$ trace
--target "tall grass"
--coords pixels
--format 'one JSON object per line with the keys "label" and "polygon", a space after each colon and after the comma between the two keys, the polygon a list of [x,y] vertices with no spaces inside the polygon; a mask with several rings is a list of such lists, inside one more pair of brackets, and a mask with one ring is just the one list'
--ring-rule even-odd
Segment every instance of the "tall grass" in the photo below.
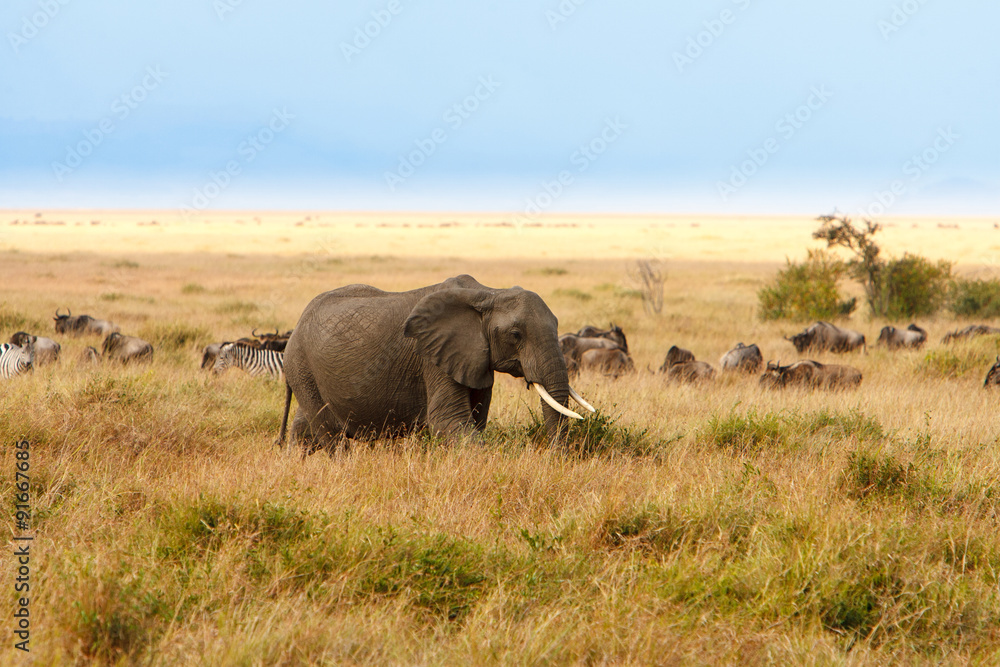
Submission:
{"label": "tall grass", "polygon": [[[992,663],[998,654],[1000,554],[996,397],[980,388],[981,341],[948,348],[934,342],[956,322],[939,320],[924,351],[819,357],[858,366],[866,379],[851,392],[759,391],[756,377],[724,375],[711,384],[678,387],[644,371],[614,380],[583,372],[573,384],[600,412],[572,425],[566,446],[553,448],[544,437],[538,398],[521,381],[498,374],[489,425],[481,443],[440,441],[421,434],[308,456],[274,446],[283,402],[283,383],[199,371],[200,344],[246,335],[253,326],[292,325],[309,299],[332,286],[360,281],[403,290],[471,269],[455,259],[387,263],[362,257],[295,274],[300,258],[220,258],[207,268],[199,257],[164,256],[129,267],[129,292],[156,295],[156,301],[101,302],[101,256],[71,255],[60,264],[67,283],[39,290],[30,271],[39,257],[7,254],[0,275],[11,290],[0,322],[49,329],[56,302],[114,318],[126,332],[147,336],[158,348],[151,365],[125,368],[77,366],[76,355],[99,338],[62,338],[63,361],[0,386],[0,434],[7,473],[13,471],[12,441],[24,437],[32,443],[32,657],[41,664],[550,664],[865,664]],[[672,343],[713,362],[737,340],[759,343],[767,359],[794,359],[782,325],[753,320],[755,290],[774,267],[672,264],[661,316],[644,315],[640,300],[608,289],[626,278],[616,262],[573,262],[571,273],[533,271],[538,264],[494,261],[476,266],[475,276],[490,286],[518,283],[545,295],[572,288],[594,297],[587,301],[566,293],[551,300],[564,331],[575,330],[612,308],[626,330],[637,368],[656,367]],[[13,514],[13,474],[3,474],[0,488],[7,517]],[[959,356],[955,373],[924,359],[949,350]],[[15,561],[0,558],[0,580],[13,582]],[[4,651],[0,662],[13,665],[18,657]]]}

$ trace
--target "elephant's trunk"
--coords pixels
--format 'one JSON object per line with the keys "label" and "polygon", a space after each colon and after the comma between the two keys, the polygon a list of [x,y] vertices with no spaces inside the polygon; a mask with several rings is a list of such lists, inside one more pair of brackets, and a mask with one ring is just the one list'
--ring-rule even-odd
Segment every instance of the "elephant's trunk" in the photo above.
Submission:
{"label": "elephant's trunk", "polygon": [[[569,381],[564,359],[562,354],[554,354],[535,377],[528,375],[529,381],[541,384],[548,395],[557,403],[565,408],[568,404],[570,393]],[[552,407],[543,398],[541,405],[549,438],[553,443],[562,442],[565,438],[567,430],[567,417]]]}

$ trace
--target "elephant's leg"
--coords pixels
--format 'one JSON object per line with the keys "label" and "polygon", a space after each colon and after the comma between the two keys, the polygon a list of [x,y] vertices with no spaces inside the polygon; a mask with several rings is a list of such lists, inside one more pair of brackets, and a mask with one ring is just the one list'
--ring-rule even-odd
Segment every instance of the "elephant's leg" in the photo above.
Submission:
{"label": "elephant's leg", "polygon": [[473,417],[473,406],[469,388],[458,383],[431,364],[426,363],[424,373],[427,395],[427,422],[433,433],[445,435],[468,433],[476,430],[477,424]]}
{"label": "elephant's leg", "polygon": [[480,390],[473,389],[470,394],[470,402],[472,409],[472,416],[476,429],[480,431],[484,430],[486,426],[492,396],[492,392],[493,386]]}

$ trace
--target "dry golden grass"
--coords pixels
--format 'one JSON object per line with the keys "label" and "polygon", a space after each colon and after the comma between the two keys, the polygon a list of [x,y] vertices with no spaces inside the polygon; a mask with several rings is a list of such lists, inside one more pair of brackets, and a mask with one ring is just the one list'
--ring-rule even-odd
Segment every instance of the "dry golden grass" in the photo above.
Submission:
{"label": "dry golden grass", "polygon": [[[97,253],[88,228],[62,247],[32,247],[30,237],[3,237],[20,251],[0,251],[2,338],[19,328],[46,333],[57,306],[112,319],[158,346],[152,365],[127,369],[80,367],[76,356],[96,339],[63,339],[63,361],[2,385],[0,413],[6,522],[12,532],[14,439],[30,439],[35,541],[32,545],[32,656],[41,664],[79,663],[226,664],[484,664],[495,663],[752,664],[995,663],[1000,657],[1000,564],[998,395],[980,387],[998,346],[992,338],[945,348],[937,341],[962,323],[944,317],[925,322],[931,341],[923,351],[818,356],[861,368],[866,378],[856,392],[761,392],[755,377],[727,376],[703,386],[671,386],[652,373],[675,342],[716,366],[720,355],[739,341],[759,343],[766,358],[790,361],[798,356],[783,337],[801,326],[755,320],[756,291],[776,270],[783,255],[748,256],[741,244],[719,246],[720,260],[671,257],[663,314],[646,315],[628,277],[629,259],[597,259],[602,235],[574,240],[571,228],[541,229],[515,260],[516,244],[484,248],[473,225],[444,240],[432,235],[398,253],[373,227],[337,246],[266,254],[248,236],[238,252],[170,252],[176,245],[138,247],[120,239]],[[499,376],[485,445],[445,443],[419,437],[308,457],[273,448],[283,401],[283,384],[232,373],[217,379],[198,369],[201,345],[263,328],[290,328],[309,299],[328,288],[358,281],[403,290],[466,272],[493,286],[521,285],[542,295],[566,330],[613,320],[626,329],[639,373],[615,381],[584,374],[574,384],[601,411],[582,450],[554,450],[530,436],[538,400],[511,377]],[[0,575],[13,608],[14,560],[0,558]],[[639,232],[616,230],[620,247],[646,249]],[[567,241],[545,258],[537,242],[547,234]],[[883,322],[853,321],[873,342]],[[805,246],[811,226],[801,222],[795,248]],[[0,662],[13,665],[20,657],[5,647]]]}

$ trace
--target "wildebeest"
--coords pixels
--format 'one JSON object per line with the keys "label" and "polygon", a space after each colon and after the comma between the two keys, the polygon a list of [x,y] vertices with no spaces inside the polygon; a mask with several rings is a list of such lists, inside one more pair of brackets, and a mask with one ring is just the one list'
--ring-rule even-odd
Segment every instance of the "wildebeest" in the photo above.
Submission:
{"label": "wildebeest", "polygon": [[34,353],[30,341],[27,348],[7,343],[0,345],[0,379],[10,379],[14,377],[25,373],[33,369],[33,359]]}
{"label": "wildebeest", "polygon": [[283,352],[291,335],[294,330],[290,330],[284,333],[279,333],[277,329],[274,333],[257,334],[255,328],[252,333],[253,337],[259,341],[260,345],[263,349],[278,351]]}
{"label": "wildebeest", "polygon": [[33,362],[35,366],[40,366],[57,362],[60,354],[61,348],[60,344],[49,338],[36,336],[20,331],[11,336],[9,343],[22,347],[34,346],[34,358]]}
{"label": "wildebeest", "polygon": [[824,364],[811,360],[801,360],[786,366],[780,366],[780,362],[776,363],[768,362],[767,366],[760,379],[760,386],[768,388],[782,388],[790,386],[830,389],[856,387],[862,382],[862,373],[857,369],[846,365]]}
{"label": "wildebeest", "polygon": [[793,343],[796,349],[800,354],[808,350],[817,351],[829,351],[837,353],[848,352],[861,348],[865,348],[865,336],[859,332],[847,329],[843,329],[827,322],[818,321],[800,333],[785,339]]}
{"label": "wildebeest", "polygon": [[754,373],[758,371],[763,363],[763,359],[759,348],[755,343],[748,346],[741,342],[737,344],[737,346],[724,354],[720,359],[720,365],[723,371],[732,370],[736,370],[750,373]]}
{"label": "wildebeest", "polygon": [[701,361],[683,361],[671,365],[667,371],[667,377],[669,381],[694,382],[712,380],[715,375],[715,370],[708,363]]}
{"label": "wildebeest", "polygon": [[628,348],[626,336],[621,328],[612,322],[609,329],[603,330],[591,325],[585,326],[578,331],[576,335],[582,338],[606,338],[616,343],[624,352],[628,353]]}
{"label": "wildebeest", "polygon": [[137,337],[124,335],[114,332],[105,338],[102,348],[103,359],[109,361],[116,361],[124,364],[143,361],[147,362],[152,360],[154,350],[150,343]]}
{"label": "wildebeest", "polygon": [[668,372],[669,368],[674,365],[681,363],[695,361],[695,355],[688,350],[673,345],[668,351],[664,362],[659,369],[659,372],[664,373]]}
{"label": "wildebeest", "polygon": [[954,340],[958,340],[975,337],[983,335],[1000,335],[1000,328],[980,324],[978,325],[971,325],[963,329],[948,333],[942,338],[942,343],[948,343]]}
{"label": "wildebeest", "polygon": [[101,361],[100,353],[93,346],[89,346],[81,352],[78,360],[80,364],[99,364]]}
{"label": "wildebeest", "polygon": [[212,368],[213,373],[219,374],[230,368],[239,368],[254,376],[269,374],[273,376],[280,376],[283,372],[283,352],[263,348],[236,342],[223,343]]}
{"label": "wildebeest", "polygon": [[918,349],[927,341],[927,332],[915,324],[911,324],[905,329],[900,329],[890,325],[884,327],[881,331],[876,345],[886,345],[890,350],[905,347]]}
{"label": "wildebeest", "polygon": [[632,359],[627,353],[620,349],[597,349],[588,350],[582,354],[579,365],[580,369],[591,369],[610,376],[614,379],[623,374],[634,372],[634,364]]}
{"label": "wildebeest", "polygon": [[57,308],[54,319],[56,333],[75,335],[97,335],[106,336],[119,331],[119,327],[110,321],[97,319],[87,315],[72,316],[70,309],[67,315],[60,315]]}
{"label": "wildebeest", "polygon": [[996,362],[989,370],[984,383],[984,387],[987,388],[991,386],[1000,386],[1000,355],[998,355]]}
{"label": "wildebeest", "polygon": [[579,363],[584,352],[591,349],[608,349],[612,350],[621,348],[616,342],[610,339],[601,337],[582,337],[576,334],[570,333],[559,336],[558,340],[560,348],[565,358],[571,358]]}

